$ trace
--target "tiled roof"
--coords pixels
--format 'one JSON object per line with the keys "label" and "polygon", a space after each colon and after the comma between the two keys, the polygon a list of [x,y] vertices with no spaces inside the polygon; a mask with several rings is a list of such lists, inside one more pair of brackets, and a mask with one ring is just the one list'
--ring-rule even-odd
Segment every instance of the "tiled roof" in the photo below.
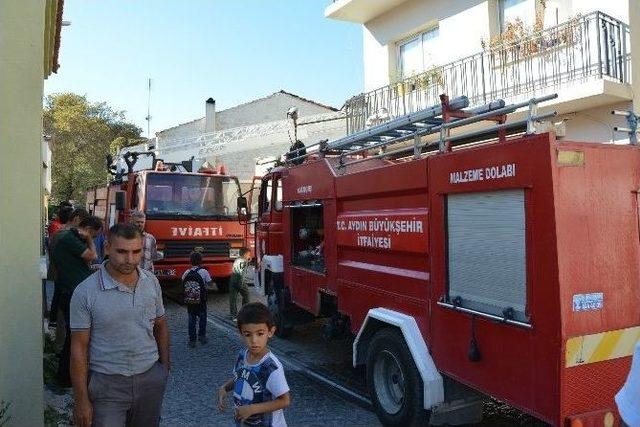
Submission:
{"label": "tiled roof", "polygon": [[302,100],[307,102],[312,103],[317,105],[331,110],[332,111],[339,111],[337,108],[308,99],[292,93],[288,92],[284,90],[280,90],[280,91],[276,93],[280,93],[288,95]]}
{"label": "tiled roof", "polygon": [[57,14],[56,19],[56,24],[53,59],[52,72],[56,73],[60,66],[59,62],[59,53],[61,42],[61,32],[63,12],[64,4],[64,0],[58,0]]}

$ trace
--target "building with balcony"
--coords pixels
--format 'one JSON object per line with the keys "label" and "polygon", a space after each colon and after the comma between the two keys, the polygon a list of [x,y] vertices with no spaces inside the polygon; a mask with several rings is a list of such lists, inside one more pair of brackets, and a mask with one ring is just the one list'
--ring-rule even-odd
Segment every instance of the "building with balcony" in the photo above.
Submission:
{"label": "building with balcony", "polygon": [[452,97],[467,95],[472,107],[482,105],[495,99],[504,99],[507,103],[520,102],[536,96],[558,93],[558,98],[544,107],[558,111],[558,136],[585,141],[626,143],[629,139],[629,134],[614,132],[614,126],[626,126],[625,118],[611,115],[611,109],[640,111],[640,101],[634,101],[633,93],[640,93],[640,67],[638,60],[640,49],[640,35],[630,30],[640,24],[640,2],[633,0],[613,0],[609,2],[585,0],[334,0],[325,10],[325,17],[361,24],[363,28],[365,92],[348,99],[346,107],[348,133],[439,103],[439,94],[445,93]]}

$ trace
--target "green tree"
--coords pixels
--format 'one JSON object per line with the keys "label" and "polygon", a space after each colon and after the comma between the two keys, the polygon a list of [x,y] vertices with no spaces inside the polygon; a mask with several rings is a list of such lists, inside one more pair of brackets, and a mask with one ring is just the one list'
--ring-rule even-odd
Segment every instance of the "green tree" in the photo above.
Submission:
{"label": "green tree", "polygon": [[84,202],[87,189],[105,185],[109,178],[105,159],[112,149],[120,148],[140,142],[141,129],[133,124],[126,122],[124,112],[114,110],[104,102],[91,103],[83,96],[71,93],[62,93],[49,96],[45,99],[44,118],[44,132],[52,137],[52,197],[54,203],[71,199]]}

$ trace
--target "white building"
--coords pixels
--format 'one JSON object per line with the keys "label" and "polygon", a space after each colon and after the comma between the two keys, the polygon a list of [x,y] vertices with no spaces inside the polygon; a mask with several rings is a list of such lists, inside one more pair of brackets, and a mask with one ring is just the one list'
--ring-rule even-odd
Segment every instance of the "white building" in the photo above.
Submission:
{"label": "white building", "polygon": [[268,96],[221,111],[216,110],[215,101],[210,97],[205,103],[205,117],[164,130],[156,133],[155,151],[158,157],[170,162],[180,162],[194,156],[197,163],[207,161],[215,165],[225,164],[227,172],[246,182],[252,179],[255,170],[256,160],[266,157],[277,157],[285,153],[294,139],[293,121],[287,118],[287,111],[292,107],[298,108],[298,124],[297,137],[308,145],[316,143],[321,140],[337,138],[346,134],[344,114],[333,107],[321,104],[284,91],[280,91]]}
{"label": "white building", "polygon": [[629,135],[613,132],[613,126],[626,126],[625,118],[610,115],[612,109],[640,111],[640,105],[632,95],[640,89],[639,64],[640,34],[629,29],[640,28],[640,2],[636,0],[611,0],[607,2],[588,0],[334,0],[325,10],[325,17],[363,24],[365,92],[349,100],[346,105],[349,133],[364,128],[372,119],[385,120],[439,103],[438,95],[445,92],[451,97],[467,95],[473,107],[500,98],[509,103],[558,92],[559,98],[544,105],[559,112],[557,121],[564,121],[567,139],[624,143]]}

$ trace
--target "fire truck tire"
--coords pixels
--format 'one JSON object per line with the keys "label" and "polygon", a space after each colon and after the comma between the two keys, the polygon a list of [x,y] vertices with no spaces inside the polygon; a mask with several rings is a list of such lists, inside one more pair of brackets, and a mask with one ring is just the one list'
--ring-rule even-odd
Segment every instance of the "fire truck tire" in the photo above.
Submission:
{"label": "fire truck tire", "polygon": [[376,333],[372,339],[367,355],[366,372],[368,389],[376,412],[384,426],[428,426],[429,412],[423,409],[423,386],[421,377],[402,335],[399,331],[393,328],[385,328]]}
{"label": "fire truck tire", "polygon": [[293,328],[285,323],[285,320],[281,312],[274,314],[274,318],[276,327],[275,335],[280,338],[288,338],[292,334]]}
{"label": "fire truck tire", "polygon": [[283,289],[279,289],[274,291],[278,294],[274,295],[270,298],[268,298],[269,308],[273,316],[276,328],[275,335],[280,338],[288,338],[293,331],[293,327],[289,323],[286,317]]}

